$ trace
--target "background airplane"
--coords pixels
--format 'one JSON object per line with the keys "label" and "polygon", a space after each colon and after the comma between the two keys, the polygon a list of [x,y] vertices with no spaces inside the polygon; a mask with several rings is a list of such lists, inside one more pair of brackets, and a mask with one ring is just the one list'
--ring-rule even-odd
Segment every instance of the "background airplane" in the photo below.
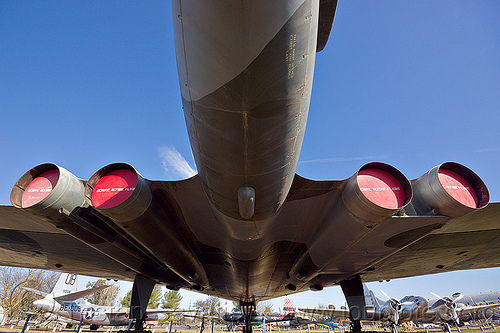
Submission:
{"label": "background airplane", "polygon": [[[277,326],[289,326],[289,322],[295,319],[294,314],[295,310],[293,306],[293,301],[290,299],[285,299],[284,302],[283,311],[279,314],[259,313],[256,311],[250,314],[250,323],[254,326],[273,323]],[[235,312],[226,313],[221,316],[210,316],[194,314],[194,315],[187,314],[185,317],[190,317],[205,320],[214,320],[224,321],[228,326],[229,330],[232,330],[235,326],[244,325],[247,320],[247,315],[239,310]]]}
{"label": "background airplane", "polygon": [[[92,304],[84,300],[82,297],[103,289],[108,286],[101,286],[80,291],[77,291],[77,274],[62,273],[59,278],[51,293],[46,293],[30,288],[22,287],[45,298],[33,302],[34,306],[43,311],[57,315],[78,323],[81,321],[86,324],[90,324],[90,330],[96,330],[100,326],[128,326],[132,323],[129,314],[129,308],[125,308],[118,304],[111,306],[103,306]],[[146,309],[147,315],[146,322],[156,322],[165,319],[167,313],[186,312],[182,310],[157,309]]]}
{"label": "background airplane", "polygon": [[449,325],[453,324],[458,327],[463,326],[464,322],[476,319],[486,319],[485,313],[490,313],[495,314],[494,309],[500,307],[500,292],[489,292],[477,295],[464,295],[461,293],[456,293],[449,297],[442,297],[435,293],[431,294],[439,298],[436,300],[429,300],[429,308],[427,312],[420,315],[420,319],[416,316],[414,321],[425,321],[425,317],[429,321],[443,323],[449,330]]}
{"label": "background airplane", "polygon": [[[430,322],[441,324],[450,332],[450,324],[458,327],[463,325],[463,321],[470,319],[473,314],[500,306],[499,292],[494,292],[481,294],[481,297],[486,304],[478,305],[474,300],[479,295],[463,295],[459,293],[454,294],[451,298],[446,297],[435,300],[430,300],[422,296],[416,296],[408,295],[399,300],[389,297],[385,292],[381,291],[388,300],[384,301],[376,296],[371,290],[364,286],[365,300],[367,307],[367,320],[374,321],[379,321],[385,325],[389,326],[393,332],[398,332],[397,326],[403,323],[411,321],[416,322]],[[325,309],[299,308],[299,311],[306,313],[336,317],[349,318],[350,311],[346,309]],[[470,302],[474,302],[474,304],[465,304]]]}

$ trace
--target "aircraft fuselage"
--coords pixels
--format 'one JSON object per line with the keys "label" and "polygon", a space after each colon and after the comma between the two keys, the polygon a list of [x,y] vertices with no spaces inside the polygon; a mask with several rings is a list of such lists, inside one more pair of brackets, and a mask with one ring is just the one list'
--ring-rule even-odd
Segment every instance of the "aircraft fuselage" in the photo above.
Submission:
{"label": "aircraft fuselage", "polygon": [[[225,2],[173,1],[174,28],[178,69],[184,112],[193,153],[204,190],[221,222],[241,239],[260,237],[265,226],[247,221],[262,221],[274,216],[284,202],[293,181],[305,130],[312,84],[316,48],[319,2],[298,0],[269,1],[261,0],[249,2]],[[255,192],[253,214],[244,218],[240,212],[238,197],[238,189],[250,186]]]}
{"label": "aircraft fuselage", "polygon": [[[101,326],[127,326],[130,320],[126,314],[124,314],[128,309],[108,307],[85,303],[80,303],[73,301],[57,301],[49,299],[41,299],[34,302],[36,308],[79,322],[81,319],[83,323]],[[162,318],[158,318],[158,314],[152,314],[148,316],[148,320],[153,320],[164,319]]]}

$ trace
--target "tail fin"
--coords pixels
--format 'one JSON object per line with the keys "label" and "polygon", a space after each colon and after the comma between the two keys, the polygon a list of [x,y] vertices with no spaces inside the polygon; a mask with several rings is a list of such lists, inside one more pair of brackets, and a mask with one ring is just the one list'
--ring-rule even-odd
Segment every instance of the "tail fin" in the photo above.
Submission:
{"label": "tail fin", "polygon": [[87,295],[89,295],[98,291],[109,287],[109,285],[103,285],[80,291],[77,291],[77,275],[75,274],[62,273],[59,277],[51,293],[49,294],[36,290],[30,288],[22,287],[25,289],[41,296],[48,299],[52,299],[58,301],[74,301],[78,300]]}
{"label": "tail fin", "polygon": [[45,298],[48,294],[47,292],[40,291],[32,288],[24,287],[20,287],[23,288],[25,290],[29,291],[40,296]]}
{"label": "tail fin", "polygon": [[66,294],[70,294],[76,292],[77,290],[77,275],[75,274],[66,273],[62,273],[52,291],[52,296],[55,297],[62,296]]}
{"label": "tail fin", "polygon": [[114,308],[121,308],[122,306],[123,297],[118,297],[115,303]]}
{"label": "tail fin", "polygon": [[364,283],[363,286],[364,294],[365,298],[365,301],[367,308],[372,308],[375,310],[379,310],[381,306],[384,302],[380,299],[374,295],[373,291],[371,291]]}
{"label": "tail fin", "polygon": [[293,302],[293,300],[291,299],[285,299],[284,302],[283,311],[281,315],[283,316],[287,316],[287,315],[295,313]]}

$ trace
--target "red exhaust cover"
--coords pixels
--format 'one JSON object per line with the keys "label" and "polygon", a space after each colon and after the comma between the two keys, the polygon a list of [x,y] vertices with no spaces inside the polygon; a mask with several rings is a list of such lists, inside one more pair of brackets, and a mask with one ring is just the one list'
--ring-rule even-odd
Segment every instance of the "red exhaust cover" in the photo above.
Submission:
{"label": "red exhaust cover", "polygon": [[460,203],[466,206],[473,208],[478,208],[478,199],[476,194],[474,190],[470,184],[462,177],[458,174],[450,170],[441,168],[438,171],[438,177],[439,181],[448,194]]}
{"label": "red exhaust cover", "polygon": [[27,208],[32,206],[40,202],[48,196],[56,185],[59,179],[59,170],[51,170],[46,172],[45,172],[35,178],[26,188],[22,195],[21,204],[21,208]]}
{"label": "red exhaust cover", "polygon": [[381,207],[389,209],[397,209],[401,207],[405,204],[405,192],[403,187],[397,179],[387,172],[380,169],[368,168],[369,169],[364,169],[358,172],[357,181],[359,188],[365,197],[373,203]]}
{"label": "red exhaust cover", "polygon": [[114,207],[125,201],[133,192],[137,184],[137,174],[130,170],[122,169],[113,171],[105,175],[97,182],[92,191],[91,198],[92,204],[95,208],[104,209]]}

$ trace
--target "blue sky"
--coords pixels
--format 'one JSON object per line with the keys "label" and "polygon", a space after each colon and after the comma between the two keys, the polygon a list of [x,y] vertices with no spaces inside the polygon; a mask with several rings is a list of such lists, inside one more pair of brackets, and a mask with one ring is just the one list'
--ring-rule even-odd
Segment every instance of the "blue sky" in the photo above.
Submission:
{"label": "blue sky", "polygon": [[[363,164],[372,161],[387,162],[400,170],[411,180],[444,161],[454,161],[465,164],[480,175],[489,188],[492,202],[500,202],[500,178],[497,173],[500,157],[500,56],[500,2],[496,1],[340,1],[334,26],[328,45],[317,57],[313,91],[306,133],[297,173],[315,179],[343,179],[349,177]],[[119,161],[130,163],[146,178],[166,180],[183,179],[193,172],[194,166],[182,113],[175,58],[170,5],[169,1],[88,1],[82,2],[60,1],[0,1],[0,140],[3,158],[0,164],[0,204],[9,204],[10,190],[17,179],[28,169],[43,162],[53,162],[86,179],[102,166]],[[430,297],[430,290],[446,296],[456,291],[472,293],[499,289],[500,268],[397,280],[372,287],[377,295],[380,288],[396,298],[411,293]],[[335,287],[319,293],[307,293],[293,297],[296,305],[343,304],[339,288]]]}

